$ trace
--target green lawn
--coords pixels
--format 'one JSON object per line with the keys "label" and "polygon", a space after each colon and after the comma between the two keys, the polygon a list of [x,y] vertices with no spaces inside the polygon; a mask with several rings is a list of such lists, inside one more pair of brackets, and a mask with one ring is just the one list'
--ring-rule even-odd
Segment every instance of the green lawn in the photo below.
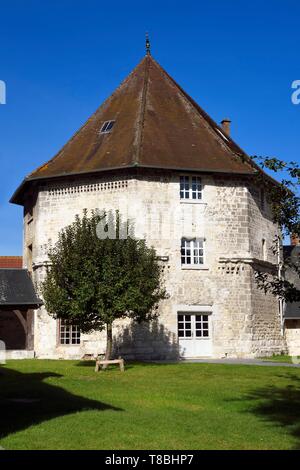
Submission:
{"label": "green lawn", "polygon": [[9,361],[7,365],[0,368],[0,446],[6,449],[224,449],[300,449],[300,369],[295,368],[210,364],[131,364],[123,374],[115,368],[95,375],[93,364],[68,361],[29,360],[25,361]]}
{"label": "green lawn", "polygon": [[277,362],[288,363],[292,363],[292,357],[287,355],[272,355],[274,356],[265,357],[261,358],[265,361]]}

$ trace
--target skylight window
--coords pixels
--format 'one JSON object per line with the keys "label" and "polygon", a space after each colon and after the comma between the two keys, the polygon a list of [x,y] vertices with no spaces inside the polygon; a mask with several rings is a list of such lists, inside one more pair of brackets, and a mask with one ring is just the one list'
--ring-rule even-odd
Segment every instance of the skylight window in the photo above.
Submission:
{"label": "skylight window", "polygon": [[110,121],[105,121],[101,128],[100,133],[110,133],[115,123],[116,122],[112,120]]}

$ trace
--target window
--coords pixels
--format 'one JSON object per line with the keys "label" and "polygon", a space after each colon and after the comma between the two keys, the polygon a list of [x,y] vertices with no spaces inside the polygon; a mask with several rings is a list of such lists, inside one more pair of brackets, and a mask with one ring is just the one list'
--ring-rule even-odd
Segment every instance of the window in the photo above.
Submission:
{"label": "window", "polygon": [[79,345],[80,343],[80,331],[78,327],[78,326],[71,325],[69,324],[65,321],[61,320],[60,322],[59,341],[61,345]]}
{"label": "window", "polygon": [[183,313],[178,315],[178,337],[183,339],[200,338],[209,338],[209,315],[204,313],[194,314],[187,314]]}
{"label": "window", "polygon": [[190,200],[194,200],[194,201],[203,199],[202,198],[202,184],[201,179],[200,177],[192,176],[180,176],[180,199]]}
{"label": "window", "polygon": [[193,265],[195,266],[204,264],[204,239],[194,239],[190,240],[183,238],[181,242],[181,264],[185,266],[188,265]]}
{"label": "window", "polygon": [[178,316],[178,337],[183,338],[191,338],[192,336],[192,326],[191,319],[192,321],[191,315],[187,314],[181,314],[179,315]]}
{"label": "window", "polygon": [[208,316],[207,314],[201,315],[203,314],[199,315],[195,315],[195,333],[196,337],[209,337],[209,325]]}
{"label": "window", "polygon": [[106,121],[102,126],[100,133],[109,133],[112,129],[115,123],[115,121]]}

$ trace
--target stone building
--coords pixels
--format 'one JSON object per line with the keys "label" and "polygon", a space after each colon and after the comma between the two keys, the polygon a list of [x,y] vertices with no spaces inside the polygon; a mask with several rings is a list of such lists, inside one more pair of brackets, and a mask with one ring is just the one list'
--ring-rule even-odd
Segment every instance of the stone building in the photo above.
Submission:
{"label": "stone building", "polygon": [[[291,355],[296,356],[300,355],[300,302],[294,302],[292,303],[285,303],[283,311],[284,311],[284,317],[285,333],[288,351]],[[300,291],[300,280],[297,271],[300,267],[300,240],[298,236],[291,236],[291,245],[283,247],[284,257],[289,264],[285,269],[284,278],[295,286]]]}
{"label": "stone building", "polygon": [[[164,268],[166,287],[170,297],[160,304],[158,322],[138,327],[127,322],[116,323],[114,330],[115,352],[128,358],[163,359],[178,357],[255,357],[288,351],[278,300],[257,290],[254,269],[276,272],[278,260],[270,248],[279,229],[274,225],[264,190],[255,179],[258,169],[230,137],[228,118],[219,126],[200,108],[148,53],[126,79],[55,156],[28,176],[13,195],[11,202],[24,206],[24,267],[30,271],[37,286],[44,277],[48,247],[56,242],[59,230],[74,221],[75,215],[95,209],[118,210],[124,217],[134,220],[137,235],[145,237],[148,244],[154,246]],[[62,358],[77,358],[104,350],[105,333],[81,334],[76,327],[67,326],[49,316],[43,306],[34,313],[34,350],[37,357]]]}

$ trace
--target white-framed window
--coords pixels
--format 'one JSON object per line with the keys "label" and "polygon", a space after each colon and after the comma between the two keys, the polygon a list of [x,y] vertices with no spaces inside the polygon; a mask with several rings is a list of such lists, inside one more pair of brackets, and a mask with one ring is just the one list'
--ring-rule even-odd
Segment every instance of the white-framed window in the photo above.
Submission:
{"label": "white-framed window", "polygon": [[182,339],[201,338],[210,338],[209,314],[200,312],[198,313],[182,313],[178,314],[178,337]]}
{"label": "white-framed window", "polygon": [[194,332],[195,330],[195,336],[199,338],[200,337],[208,338],[210,336],[209,325],[209,318],[207,314],[196,314],[195,317],[195,327]]}
{"label": "white-framed window", "polygon": [[107,133],[111,132],[112,129],[115,123],[115,121],[113,120],[109,121],[106,121],[104,122],[100,131],[100,133]]}
{"label": "white-framed window", "polygon": [[81,337],[80,330],[78,326],[71,325],[66,322],[67,321],[61,320],[60,319],[59,326],[59,343],[62,345],[79,345],[80,343]]}
{"label": "white-framed window", "polygon": [[181,264],[184,266],[198,266],[204,264],[204,239],[199,238],[193,239],[182,238],[181,243]]}
{"label": "white-framed window", "polygon": [[179,314],[178,317],[178,337],[181,338],[191,338],[192,336],[192,318],[191,314]]}
{"label": "white-framed window", "polygon": [[201,178],[197,176],[193,176],[181,175],[180,178],[180,200],[200,201],[202,198],[202,182]]}

